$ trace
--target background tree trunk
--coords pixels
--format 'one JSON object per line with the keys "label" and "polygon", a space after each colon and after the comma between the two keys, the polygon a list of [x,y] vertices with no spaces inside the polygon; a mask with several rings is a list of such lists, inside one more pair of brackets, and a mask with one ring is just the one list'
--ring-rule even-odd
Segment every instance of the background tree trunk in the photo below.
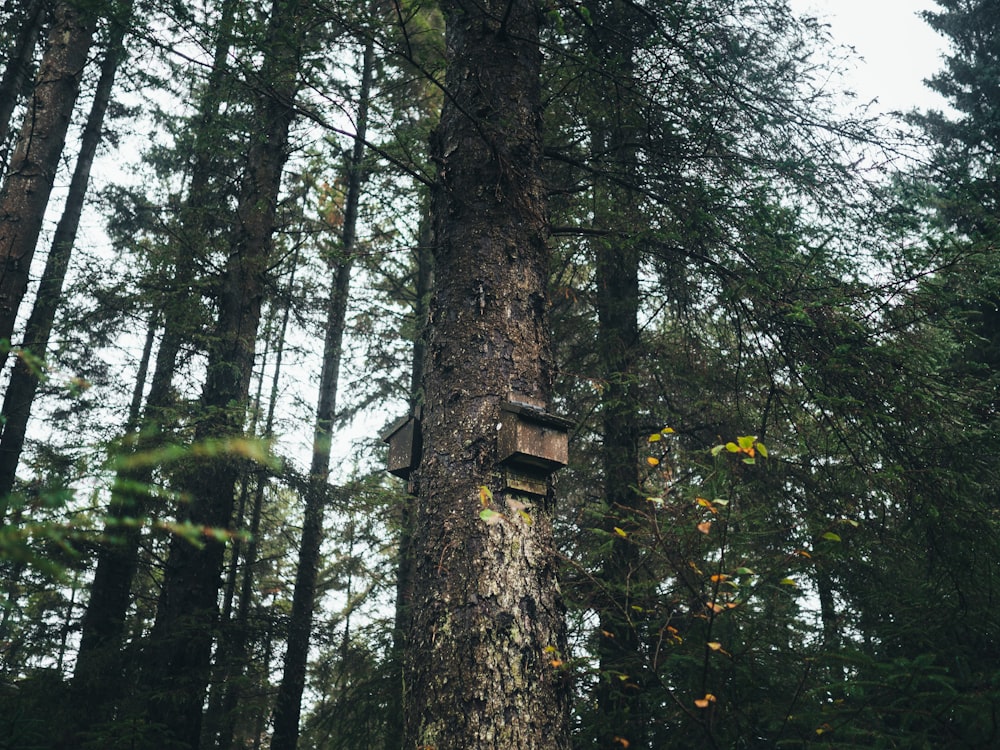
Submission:
{"label": "background tree trunk", "polygon": [[45,17],[45,0],[30,0],[24,7],[20,19],[20,27],[0,83],[0,177],[6,172],[8,152],[6,146],[12,114],[17,101],[22,92],[30,70],[32,58]]}
{"label": "background tree trunk", "polygon": [[80,86],[81,77],[88,58],[96,25],[96,15],[90,8],[83,9],[71,2],[59,2],[54,11],[54,20],[48,39],[48,45],[37,75],[34,88],[0,196],[0,340],[11,338],[19,306],[27,290],[30,266]]}
{"label": "background tree trunk", "polygon": [[304,519],[282,679],[275,704],[271,750],[295,750],[298,738],[302,696],[304,689],[323,531],[323,511],[329,495],[329,470],[333,422],[336,412],[336,403],[357,227],[360,195],[364,178],[364,159],[369,104],[375,60],[374,42],[368,40],[363,51],[361,83],[358,99],[357,131],[350,160],[342,237],[342,250],[336,266],[329,305],[309,482],[306,493]]}
{"label": "background tree trunk", "polygon": [[[203,418],[195,429],[196,442],[242,435],[269,257],[282,169],[287,157],[288,135],[293,118],[299,56],[298,2],[277,0],[272,5],[266,57],[257,83],[261,88],[256,106],[260,128],[249,150],[246,176],[239,203],[233,249],[221,283],[216,331],[210,342],[206,380],[202,394]],[[198,547],[177,536],[172,541],[155,621],[144,660],[143,689],[148,700],[148,719],[164,728],[180,747],[198,747],[204,694],[210,675],[210,661],[225,543],[209,534]],[[225,529],[230,526],[236,484],[244,461],[234,454],[214,458],[193,460],[179,484],[189,499],[184,520],[204,529]]]}
{"label": "background tree trunk", "polygon": [[[434,146],[440,174],[434,202],[437,290],[432,304],[424,384],[423,459],[415,474],[417,491],[412,540],[413,569],[411,615],[407,631],[405,747],[465,748],[558,749],[569,747],[566,687],[558,658],[565,648],[563,610],[558,591],[551,528],[551,495],[530,508],[531,523],[508,508],[499,470],[496,438],[502,403],[513,397],[548,404],[554,373],[546,318],[548,269],[543,191],[539,171],[541,133],[539,78],[541,61],[536,5],[528,0],[483,3],[445,2],[449,59],[445,103]],[[485,502],[498,513],[489,524],[479,516]]]}

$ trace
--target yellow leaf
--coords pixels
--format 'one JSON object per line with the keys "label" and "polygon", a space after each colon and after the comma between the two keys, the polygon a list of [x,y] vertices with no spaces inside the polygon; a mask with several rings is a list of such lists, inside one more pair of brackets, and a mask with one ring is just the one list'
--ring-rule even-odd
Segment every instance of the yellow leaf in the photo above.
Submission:
{"label": "yellow leaf", "polygon": [[695,699],[694,704],[699,708],[706,708],[712,703],[716,702],[716,697],[710,693],[706,693],[703,699]]}
{"label": "yellow leaf", "polygon": [[482,506],[485,507],[493,500],[493,496],[491,490],[486,486],[480,486],[479,491],[479,495]]}
{"label": "yellow leaf", "polygon": [[667,427],[662,428],[661,433],[665,435],[668,434],[674,434],[675,430],[667,425]]}
{"label": "yellow leaf", "polygon": [[812,555],[808,552],[804,550],[799,549],[801,550],[796,550],[795,554],[808,559],[811,559]]}
{"label": "yellow leaf", "polygon": [[618,527],[614,527],[614,532],[619,536],[623,538],[627,538],[627,532],[626,532],[622,529]]}
{"label": "yellow leaf", "polygon": [[553,668],[557,668],[563,665],[563,661],[559,659],[552,659],[549,663]]}
{"label": "yellow leaf", "polygon": [[722,644],[719,642],[708,642],[707,645],[708,648],[714,651],[720,651],[722,648]]}
{"label": "yellow leaf", "polygon": [[656,442],[660,441],[662,436],[659,433],[655,433],[648,436],[648,442]]}
{"label": "yellow leaf", "polygon": [[710,577],[711,582],[720,582],[725,581],[731,577],[726,574],[715,574]]}
{"label": "yellow leaf", "polygon": [[653,467],[659,465],[660,461],[656,458],[652,456],[648,456],[646,460],[649,465]]}
{"label": "yellow leaf", "polygon": [[543,648],[543,653],[555,653],[557,652],[557,648],[553,645],[549,645]]}
{"label": "yellow leaf", "polygon": [[697,524],[697,529],[702,533],[707,535],[710,531],[712,525],[712,521],[707,521]]}
{"label": "yellow leaf", "polygon": [[791,578],[785,578],[780,581],[781,585],[798,586],[795,580]]}

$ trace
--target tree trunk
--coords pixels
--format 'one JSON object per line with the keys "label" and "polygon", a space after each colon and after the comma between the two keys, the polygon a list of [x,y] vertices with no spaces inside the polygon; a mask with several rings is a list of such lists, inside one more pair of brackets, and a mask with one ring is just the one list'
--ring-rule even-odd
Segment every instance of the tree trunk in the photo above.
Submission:
{"label": "tree trunk", "polygon": [[[228,264],[221,283],[216,331],[209,344],[206,380],[202,394],[203,418],[194,430],[197,442],[242,435],[247,401],[283,165],[287,158],[288,133],[294,114],[299,52],[297,1],[274,0],[256,109],[261,127],[250,146],[246,174],[237,209],[237,225]],[[155,621],[144,658],[143,686],[148,704],[148,719],[164,728],[179,747],[198,747],[204,694],[210,675],[210,662],[225,544],[208,532],[198,547],[177,536],[172,541]],[[198,528],[225,529],[230,526],[236,484],[244,461],[237,455],[192,459],[178,485],[189,499],[184,520]]]}
{"label": "tree trunk", "polygon": [[[250,634],[250,612],[253,601],[253,588],[255,568],[258,560],[259,534],[268,479],[264,472],[257,472],[249,532],[249,539],[243,559],[242,575],[236,616],[229,628],[221,633],[216,662],[226,675],[222,689],[222,697],[217,709],[216,723],[219,727],[214,745],[220,750],[229,750],[237,733],[237,708],[241,702],[247,678],[248,657],[247,644]],[[299,255],[297,247],[293,257],[279,332],[277,338],[275,363],[263,435],[268,441],[272,437],[286,337],[291,311],[291,304]],[[261,403],[261,388],[257,395],[257,404]],[[233,555],[238,553],[234,546]]]}
{"label": "tree trunk", "polygon": [[[408,494],[401,502],[399,510],[399,533],[396,590],[390,681],[387,716],[385,750],[398,750],[402,747],[404,727],[403,717],[404,697],[404,680],[402,663],[406,653],[405,629],[410,609],[412,570],[412,517],[411,498]],[[433,282],[433,243],[429,213],[421,221],[418,234],[418,245],[415,252],[417,268],[416,272],[414,316],[416,335],[413,344],[410,387],[410,412],[415,415],[422,404],[422,384],[426,346],[426,327]]]}
{"label": "tree trunk", "polygon": [[[534,502],[526,516],[515,511],[520,500],[504,489],[497,445],[497,425],[505,419],[500,405],[512,398],[548,404],[554,372],[547,325],[546,291],[549,259],[539,159],[541,141],[538,10],[531,0],[446,2],[448,65],[445,103],[434,146],[440,172],[434,200],[437,288],[432,306],[424,383],[423,458],[414,475],[417,492],[412,536],[413,590],[407,638],[405,748],[569,749],[567,686],[560,659],[565,658],[564,611],[558,591],[551,522],[552,492]],[[498,514],[483,520],[484,503]]]}
{"label": "tree trunk", "polygon": [[[122,9],[123,16],[114,21],[95,94],[82,137],[80,149],[62,215],[58,223],[31,314],[27,323],[22,345],[40,357],[45,356],[58,306],[61,301],[63,287],[87,194],[92,166],[101,139],[104,120],[111,97],[117,71],[124,54],[122,45],[132,8],[128,6]],[[3,424],[0,440],[0,519],[4,516],[5,499],[13,489],[17,469],[24,442],[33,401],[39,382],[39,373],[20,357],[16,363],[4,398],[2,410]]]}
{"label": "tree trunk", "polygon": [[297,747],[302,696],[304,689],[323,530],[323,512],[330,488],[328,483],[333,421],[336,413],[336,403],[356,234],[360,196],[364,175],[363,163],[370,96],[375,59],[374,43],[369,39],[363,53],[361,84],[358,102],[357,130],[350,162],[342,239],[342,254],[337,263],[329,305],[309,482],[305,500],[304,519],[282,679],[275,702],[271,750],[293,750]]}
{"label": "tree trunk", "polygon": [[32,60],[38,37],[45,19],[45,0],[31,0],[24,6],[20,21],[20,28],[10,54],[0,85],[0,177],[6,170],[8,152],[6,147],[12,114],[17,101],[22,92],[30,70]]}
{"label": "tree trunk", "polygon": [[19,307],[27,289],[30,266],[67,133],[96,26],[96,15],[72,2],[59,2],[56,6],[47,48],[39,69],[34,89],[0,195],[0,340],[10,341]]}

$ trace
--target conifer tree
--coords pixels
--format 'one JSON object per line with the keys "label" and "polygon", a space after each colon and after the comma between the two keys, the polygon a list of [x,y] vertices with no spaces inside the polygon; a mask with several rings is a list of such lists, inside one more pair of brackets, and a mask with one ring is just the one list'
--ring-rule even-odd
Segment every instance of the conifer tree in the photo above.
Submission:
{"label": "conifer tree", "polygon": [[449,54],[445,103],[433,150],[440,169],[434,199],[436,292],[432,303],[424,374],[423,457],[414,475],[417,494],[413,515],[411,600],[406,639],[406,747],[468,748],[569,748],[566,690],[558,657],[566,650],[551,538],[551,493],[523,514],[510,510],[518,500],[499,483],[497,432],[502,403],[514,398],[549,405],[554,371],[546,319],[547,260],[545,215],[539,161],[541,153],[539,15],[534,2],[444,3]]}

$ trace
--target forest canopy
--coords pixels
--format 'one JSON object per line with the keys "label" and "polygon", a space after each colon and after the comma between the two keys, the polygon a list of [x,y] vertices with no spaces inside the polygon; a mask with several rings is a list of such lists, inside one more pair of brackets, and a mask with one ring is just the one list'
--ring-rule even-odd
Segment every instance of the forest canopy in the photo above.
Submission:
{"label": "forest canopy", "polygon": [[1000,235],[1000,1],[941,0],[921,17],[948,45],[939,71],[925,83],[947,106],[877,117],[845,91],[843,69],[856,61],[822,22],[782,0],[220,0],[18,0],[0,10],[0,251],[0,745],[13,748],[620,749],[775,747],[990,747],[1000,742],[1000,504],[1000,276],[996,256]]}

